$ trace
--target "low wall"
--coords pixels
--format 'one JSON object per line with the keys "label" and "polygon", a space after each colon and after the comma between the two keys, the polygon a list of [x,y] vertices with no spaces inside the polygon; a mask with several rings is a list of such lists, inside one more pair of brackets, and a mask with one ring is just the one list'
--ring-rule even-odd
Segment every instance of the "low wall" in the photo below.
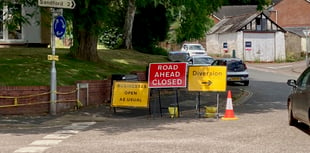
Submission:
{"label": "low wall", "polygon": [[[50,111],[50,86],[0,86],[0,115],[20,115],[43,114],[48,114]],[[112,78],[111,77],[105,80],[84,80],[75,82],[78,84],[86,84],[88,85],[87,89],[86,87],[80,88],[76,85],[68,86],[57,86],[57,92],[56,113],[64,112],[75,109],[80,106],[84,107],[89,106],[98,105],[106,103],[110,103],[111,99]],[[130,73],[137,75],[138,81],[146,81],[146,72],[138,71]]]}
{"label": "low wall", "polygon": [[[0,86],[0,115],[20,115],[43,114],[48,114],[50,111],[50,86]],[[83,106],[92,105],[97,105],[108,102],[110,101],[111,87],[111,80],[93,80],[89,81],[80,81],[76,83],[88,83],[88,99],[87,96],[87,89],[85,88],[80,89],[78,98],[77,93],[77,86],[57,86],[57,97],[56,112],[58,113],[68,111],[76,108],[80,101]]]}

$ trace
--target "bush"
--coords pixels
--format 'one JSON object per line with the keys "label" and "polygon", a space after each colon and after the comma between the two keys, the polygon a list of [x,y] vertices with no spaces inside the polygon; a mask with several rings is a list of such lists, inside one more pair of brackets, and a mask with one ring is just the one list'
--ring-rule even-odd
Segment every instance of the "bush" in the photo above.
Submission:
{"label": "bush", "polygon": [[123,40],[122,38],[123,36],[121,32],[118,28],[112,27],[108,27],[104,29],[102,34],[99,38],[99,44],[103,44],[106,48],[111,49],[116,49],[120,48],[120,47],[122,44]]}

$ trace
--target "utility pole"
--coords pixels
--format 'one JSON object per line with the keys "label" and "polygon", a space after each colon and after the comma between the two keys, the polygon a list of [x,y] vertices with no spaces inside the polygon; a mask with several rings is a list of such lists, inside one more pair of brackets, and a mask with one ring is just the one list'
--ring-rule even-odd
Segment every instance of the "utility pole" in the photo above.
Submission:
{"label": "utility pole", "polygon": [[308,28],[307,30],[303,30],[303,32],[306,37],[306,67],[310,66],[309,65],[309,59],[308,54],[310,45],[309,47],[309,37],[310,31]]}

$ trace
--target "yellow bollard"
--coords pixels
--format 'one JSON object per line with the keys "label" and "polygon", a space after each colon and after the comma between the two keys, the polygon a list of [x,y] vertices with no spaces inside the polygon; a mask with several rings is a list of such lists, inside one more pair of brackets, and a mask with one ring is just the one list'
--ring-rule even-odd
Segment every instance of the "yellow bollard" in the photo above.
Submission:
{"label": "yellow bollard", "polygon": [[209,107],[205,106],[206,110],[205,115],[206,118],[214,118],[216,115],[217,111],[217,107]]}
{"label": "yellow bollard", "polygon": [[178,117],[178,107],[177,107],[172,106],[168,107],[168,110],[171,118]]}

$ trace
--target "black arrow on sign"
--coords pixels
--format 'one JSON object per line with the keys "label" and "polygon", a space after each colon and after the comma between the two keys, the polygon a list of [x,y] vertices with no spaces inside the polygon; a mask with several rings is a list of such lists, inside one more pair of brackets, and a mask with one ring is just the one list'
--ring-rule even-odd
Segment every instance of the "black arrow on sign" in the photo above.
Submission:
{"label": "black arrow on sign", "polygon": [[204,85],[210,86],[212,83],[213,82],[209,80],[206,82],[201,82],[201,84],[206,84]]}

